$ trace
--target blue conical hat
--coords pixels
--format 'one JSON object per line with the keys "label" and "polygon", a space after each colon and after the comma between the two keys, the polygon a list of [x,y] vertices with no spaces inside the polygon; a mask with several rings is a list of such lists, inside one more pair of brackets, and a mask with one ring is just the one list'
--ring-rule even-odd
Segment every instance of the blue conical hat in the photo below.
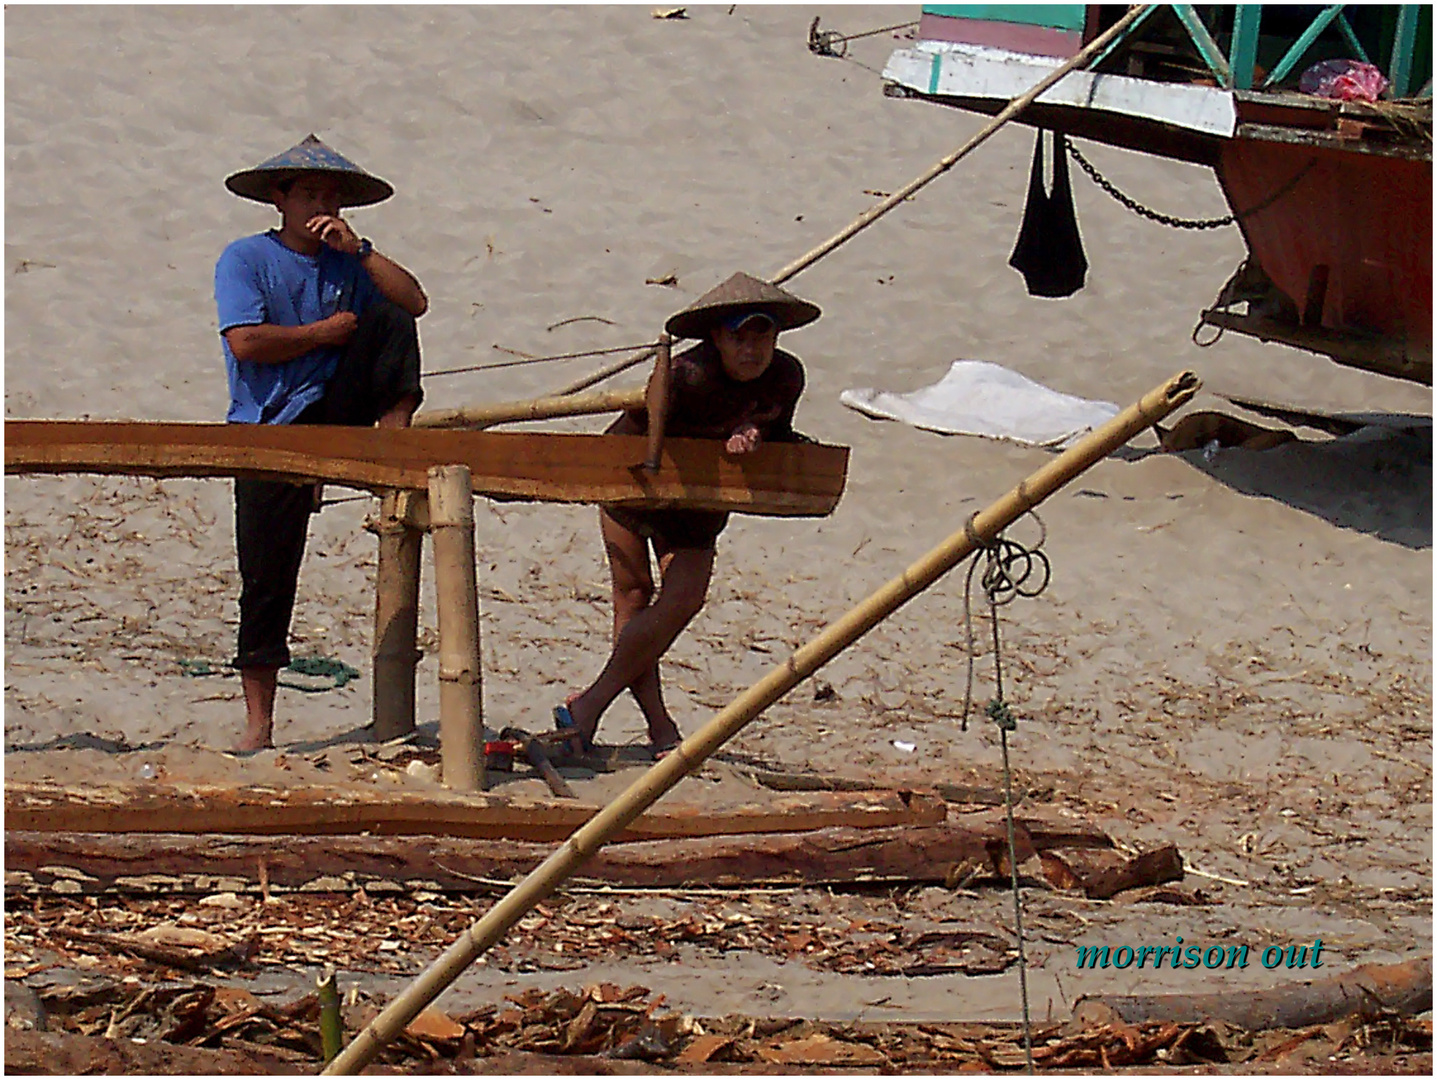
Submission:
{"label": "blue conical hat", "polygon": [[236,173],[226,179],[225,185],[233,194],[264,203],[272,203],[273,189],[276,184],[306,173],[330,174],[341,178],[341,205],[362,206],[377,203],[390,197],[394,192],[392,185],[370,174],[325,144],[311,133],[301,143],[253,168]]}

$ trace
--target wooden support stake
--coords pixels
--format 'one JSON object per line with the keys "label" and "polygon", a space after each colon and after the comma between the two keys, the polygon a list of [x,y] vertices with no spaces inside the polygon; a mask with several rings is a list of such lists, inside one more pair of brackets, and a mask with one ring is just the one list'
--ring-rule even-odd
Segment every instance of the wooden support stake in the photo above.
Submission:
{"label": "wooden support stake", "polygon": [[733,701],[590,820],[471,927],[353,1039],[325,1071],[332,1074],[357,1073],[421,1011],[529,911],[597,851],[765,709],[978,549],[994,541],[1007,527],[1087,469],[1191,399],[1202,384],[1195,374],[1184,371],[1162,384],[1039,469],[900,574],[807,643]]}
{"label": "wooden support stake", "polygon": [[373,656],[373,689],[372,720],[375,739],[385,741],[404,736],[415,730],[415,684],[418,659],[417,632],[423,531],[411,522],[414,511],[401,504],[424,501],[422,493],[391,491],[385,492],[378,517],[367,526],[378,536],[378,559]]}
{"label": "wooden support stake", "polygon": [[469,469],[463,465],[433,466],[429,471],[429,504],[435,566],[435,583],[438,602],[441,764],[443,784],[456,790],[479,791],[485,787],[483,746],[482,689],[472,484]]}

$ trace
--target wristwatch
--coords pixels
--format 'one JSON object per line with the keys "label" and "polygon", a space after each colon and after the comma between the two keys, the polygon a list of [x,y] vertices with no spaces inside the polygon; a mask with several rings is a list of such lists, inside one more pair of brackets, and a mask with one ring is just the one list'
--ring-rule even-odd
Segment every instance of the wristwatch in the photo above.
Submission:
{"label": "wristwatch", "polygon": [[367,238],[361,238],[356,256],[362,263],[373,251],[373,243]]}

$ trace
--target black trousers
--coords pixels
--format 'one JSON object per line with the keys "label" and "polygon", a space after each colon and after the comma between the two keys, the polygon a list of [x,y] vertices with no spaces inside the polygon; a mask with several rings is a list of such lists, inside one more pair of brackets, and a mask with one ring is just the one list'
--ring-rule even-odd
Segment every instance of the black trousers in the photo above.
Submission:
{"label": "black trousers", "polygon": [[[236,667],[285,667],[290,661],[288,638],[310,514],[315,510],[315,485],[237,478],[234,487],[236,544],[242,584],[237,654],[231,664]],[[369,426],[407,396],[421,396],[418,334],[415,319],[396,305],[385,300],[365,311],[321,400],[304,411],[294,423]]]}

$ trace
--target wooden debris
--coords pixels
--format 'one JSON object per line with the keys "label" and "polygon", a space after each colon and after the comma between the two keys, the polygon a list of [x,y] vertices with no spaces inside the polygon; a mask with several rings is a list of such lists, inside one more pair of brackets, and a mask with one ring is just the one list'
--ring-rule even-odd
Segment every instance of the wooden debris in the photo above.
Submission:
{"label": "wooden debris", "polygon": [[1427,956],[1396,964],[1368,964],[1326,979],[1282,985],[1263,991],[1126,996],[1106,995],[1081,997],[1074,1005],[1074,1019],[1083,1022],[1107,1022],[1142,1023],[1160,1021],[1180,1024],[1218,1020],[1248,1030],[1305,1027],[1339,1020],[1354,1014],[1368,1019],[1383,1015],[1411,1016],[1432,1009],[1432,960]]}
{"label": "wooden debris", "polygon": [[682,1065],[704,1064],[715,1059],[726,1050],[733,1046],[736,1040],[733,1035],[703,1034],[692,1039],[684,1049],[675,1059],[675,1063]]}
{"label": "wooden debris", "polygon": [[778,1065],[843,1066],[884,1066],[890,1064],[886,1056],[866,1044],[835,1039],[825,1034],[814,1034],[803,1039],[758,1049],[757,1054],[760,1060]]}
{"label": "wooden debris", "polygon": [[[382,1062],[408,1071],[443,1060],[472,1055],[480,1060],[464,1062],[463,1072],[609,1073],[651,1070],[604,1065],[604,1059],[654,1062],[682,1068],[721,1062],[726,1073],[771,1073],[775,1067],[949,1073],[1022,1068],[1022,1028],[1015,1024],[949,1023],[833,1023],[738,1016],[700,1020],[668,1010],[646,987],[600,983],[580,990],[533,988],[454,1017],[430,1006],[381,1055]],[[312,993],[282,1005],[262,1004],[252,994],[201,984],[160,988],[107,982],[96,987],[51,987],[41,994],[55,1021],[52,1032],[9,1031],[5,1041],[7,1071],[52,1073],[133,1072],[163,1073],[310,1072],[321,1051],[312,1029],[319,1004]],[[1074,1031],[1049,1023],[1034,1028],[1033,1058],[1039,1070],[1110,1071],[1120,1067],[1280,1062],[1309,1042],[1336,1059],[1366,1045],[1431,1051],[1431,1023],[1398,1020],[1372,1025],[1316,1026],[1267,1039],[1199,1023],[1109,1023]],[[365,1000],[349,1018],[352,1027],[378,1006]],[[93,1037],[121,1016],[116,1038]]]}
{"label": "wooden debris", "polygon": [[[816,917],[789,915],[781,905],[760,898],[752,915],[734,911],[728,898],[705,893],[691,897],[673,914],[664,918],[625,908],[601,894],[561,898],[518,923],[485,961],[496,971],[581,970],[596,962],[614,963],[633,958],[671,959],[684,947],[715,957],[745,951],[822,971],[866,977],[996,973],[1011,966],[1017,954],[1008,937],[986,926],[951,926],[915,935],[888,921],[856,919],[834,928]],[[246,963],[252,967],[313,967],[317,962],[338,968],[396,974],[412,973],[448,936],[461,930],[473,906],[464,899],[442,900],[433,893],[373,898],[362,890],[353,894],[286,894],[267,906],[253,902],[242,912],[196,907],[184,917],[227,939],[254,942]],[[114,937],[133,942],[140,929],[175,912],[174,899],[109,897],[99,907],[74,898],[42,899],[16,908],[6,927],[7,958],[42,950],[64,964],[84,955],[86,971],[122,977],[153,975],[153,961],[115,947]],[[87,929],[98,917],[108,929],[103,936]],[[190,970],[191,957],[180,957],[180,970]]]}
{"label": "wooden debris", "polygon": [[1043,869],[1048,882],[1058,889],[1080,889],[1088,898],[1109,899],[1125,890],[1159,885],[1183,879],[1182,857],[1175,845],[1168,845],[1130,859],[1113,850],[1043,851],[1040,856]]}
{"label": "wooden debris", "polygon": [[170,968],[204,974],[218,968],[234,968],[245,964],[258,947],[254,939],[231,943],[199,930],[186,930],[171,925],[148,929],[132,935],[99,933],[61,929],[54,932],[73,942],[96,945],[111,950],[121,951]]}
{"label": "wooden debris", "polygon": [[470,469],[474,493],[500,499],[719,510],[773,516],[826,516],[836,507],[845,483],[849,449],[814,443],[768,443],[739,459],[722,454],[722,444],[710,440],[668,439],[661,469],[653,473],[632,468],[643,461],[647,443],[642,436],[462,431],[288,425],[6,420],[4,446],[6,475],[88,473],[174,477],[250,476],[325,481],[366,489],[427,489],[429,467],[463,463]]}

